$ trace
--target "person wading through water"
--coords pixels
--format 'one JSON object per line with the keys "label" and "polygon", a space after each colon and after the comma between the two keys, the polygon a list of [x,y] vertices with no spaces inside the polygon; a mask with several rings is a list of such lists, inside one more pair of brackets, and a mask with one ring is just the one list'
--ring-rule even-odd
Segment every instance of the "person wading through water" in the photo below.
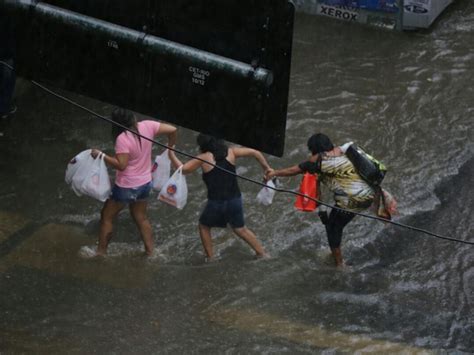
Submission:
{"label": "person wading through water", "polygon": [[[128,203],[131,215],[139,230],[145,247],[145,251],[148,256],[152,256],[154,249],[154,244],[152,228],[147,216],[148,199],[152,187],[151,183],[152,179],[152,142],[145,140],[121,127],[113,125],[112,134],[115,141],[115,156],[104,155],[104,160],[108,165],[116,169],[116,177],[110,198],[105,203],[101,212],[101,216],[98,248],[96,255],[101,256],[106,254],[108,245],[113,233],[113,222],[119,213]],[[134,114],[130,111],[118,108],[112,112],[112,120],[150,139],[154,139],[157,135],[168,135],[168,147],[176,144],[177,128],[171,125],[151,120],[145,120],[138,122]],[[104,153],[94,148],[90,154],[95,158]]]}
{"label": "person wading through water", "polygon": [[246,242],[255,252],[257,257],[263,257],[267,255],[253,232],[245,226],[241,193],[238,185],[236,176],[227,173],[211,165],[204,163],[201,159],[209,162],[234,173],[236,172],[235,164],[237,159],[243,157],[253,157],[259,162],[263,170],[267,172],[272,170],[261,152],[249,148],[227,147],[223,141],[207,135],[199,134],[197,138],[197,143],[201,152],[196,159],[191,159],[183,165],[172,150],[168,153],[175,168],[183,166],[182,174],[189,174],[201,167],[202,176],[207,188],[208,201],[199,219],[199,232],[206,256],[206,261],[212,261],[214,256],[212,243],[211,228],[224,228],[229,224],[234,233]]}
{"label": "person wading through water", "polygon": [[340,267],[344,265],[341,249],[341,242],[344,228],[356,215],[350,211],[360,212],[365,210],[371,206],[374,199],[375,193],[374,189],[366,182],[361,177],[356,171],[352,163],[345,155],[340,147],[335,147],[327,135],[320,133],[312,135],[308,140],[307,146],[311,154],[309,159],[297,165],[282,169],[268,171],[264,178],[268,180],[276,176],[286,177],[301,174],[308,172],[313,174],[317,173],[320,181],[330,189],[334,196],[336,206],[345,210],[332,209],[329,215],[320,214],[321,220],[325,226],[329,245],[337,267]]}

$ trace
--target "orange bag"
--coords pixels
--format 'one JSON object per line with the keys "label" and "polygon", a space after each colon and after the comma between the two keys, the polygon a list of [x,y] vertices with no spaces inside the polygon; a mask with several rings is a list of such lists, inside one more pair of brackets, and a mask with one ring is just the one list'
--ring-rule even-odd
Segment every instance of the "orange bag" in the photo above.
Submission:
{"label": "orange bag", "polygon": [[[317,174],[304,173],[299,190],[300,193],[308,196],[314,199],[318,199],[318,179]],[[308,198],[298,195],[294,204],[295,208],[302,211],[309,212],[314,211],[317,207],[317,202]]]}

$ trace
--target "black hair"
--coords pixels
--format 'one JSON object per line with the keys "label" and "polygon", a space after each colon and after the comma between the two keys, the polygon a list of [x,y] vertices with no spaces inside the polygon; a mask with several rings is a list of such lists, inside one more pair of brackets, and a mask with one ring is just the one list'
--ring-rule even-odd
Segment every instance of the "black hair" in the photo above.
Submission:
{"label": "black hair", "polygon": [[224,141],[216,138],[212,136],[200,133],[197,138],[197,143],[200,149],[201,153],[210,152],[214,155],[215,160],[219,160],[225,158],[228,152],[228,148]]}
{"label": "black hair", "polygon": [[319,133],[311,136],[308,140],[307,144],[308,148],[311,152],[313,155],[324,152],[333,150],[334,146],[329,137],[321,133]]}
{"label": "black hair", "polygon": [[[112,136],[115,141],[120,134],[127,131],[124,127],[128,128],[138,133],[137,123],[136,116],[131,111],[121,108],[117,108],[113,110],[111,115],[111,119],[115,122],[125,127],[114,125],[112,127]],[[141,140],[139,136],[137,137],[139,141],[141,147]]]}

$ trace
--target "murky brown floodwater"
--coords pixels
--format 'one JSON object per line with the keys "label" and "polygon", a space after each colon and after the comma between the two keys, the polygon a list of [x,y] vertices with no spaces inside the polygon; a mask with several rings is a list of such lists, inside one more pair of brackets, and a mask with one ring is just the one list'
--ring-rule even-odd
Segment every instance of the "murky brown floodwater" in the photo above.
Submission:
{"label": "murky brown floodwater", "polygon": [[[136,229],[126,212],[121,216],[108,259],[88,260],[79,255],[95,244],[101,204],[87,198],[77,198],[63,181],[67,160],[83,149],[93,146],[112,151],[108,125],[22,82],[17,90],[18,114],[5,128],[0,144],[0,353],[206,353],[225,354],[370,352],[375,353],[472,353],[474,349],[474,247],[457,244],[360,218],[346,229],[343,247],[349,267],[343,273],[332,268],[323,229],[315,215],[298,213],[292,207],[293,197],[277,194],[272,206],[265,208],[254,204],[258,187],[242,182],[248,223],[274,258],[255,263],[249,249],[225,230],[216,233],[215,243],[221,261],[203,266],[201,246],[197,233],[197,220],[205,194],[199,174],[188,178],[190,195],[187,207],[181,212],[152,200],[150,212],[160,256],[154,260],[144,260],[140,255],[142,247]],[[299,14],[296,20],[285,157],[269,159],[275,168],[302,161],[306,154],[305,141],[312,132],[323,131],[337,143],[355,140],[390,167],[383,185],[398,198],[401,215],[396,220],[455,238],[474,241],[472,216],[473,204],[474,28],[474,2],[458,0],[429,31],[410,33],[384,32]],[[195,132],[182,129],[178,148],[195,153]],[[262,175],[256,163],[244,161],[239,172],[257,180]],[[111,107],[79,97],[78,101],[106,114]],[[284,187],[296,188],[299,179],[283,179]]]}

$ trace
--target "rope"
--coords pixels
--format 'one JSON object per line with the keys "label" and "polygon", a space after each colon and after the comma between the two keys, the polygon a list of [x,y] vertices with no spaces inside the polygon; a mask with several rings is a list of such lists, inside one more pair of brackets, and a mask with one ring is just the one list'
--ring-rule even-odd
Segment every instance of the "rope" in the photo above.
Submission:
{"label": "rope", "polygon": [[[344,209],[309,196],[296,191],[275,187],[271,187],[259,181],[235,173],[198,157],[168,146],[153,139],[144,136],[127,127],[99,114],[84,106],[68,98],[61,95],[39,83],[33,80],[30,80],[32,84],[53,96],[74,106],[102,120],[119,127],[159,146],[173,151],[189,158],[198,160],[242,180],[273,190],[280,193],[285,193],[303,197],[313,201],[321,205],[337,210],[351,213],[366,218],[380,221],[400,227],[422,233],[439,239],[471,245],[474,245],[474,242],[467,241],[449,237],[434,233],[427,230],[386,219],[376,216],[366,214],[359,212]],[[14,71],[14,68],[8,64],[0,60],[0,63]]]}

